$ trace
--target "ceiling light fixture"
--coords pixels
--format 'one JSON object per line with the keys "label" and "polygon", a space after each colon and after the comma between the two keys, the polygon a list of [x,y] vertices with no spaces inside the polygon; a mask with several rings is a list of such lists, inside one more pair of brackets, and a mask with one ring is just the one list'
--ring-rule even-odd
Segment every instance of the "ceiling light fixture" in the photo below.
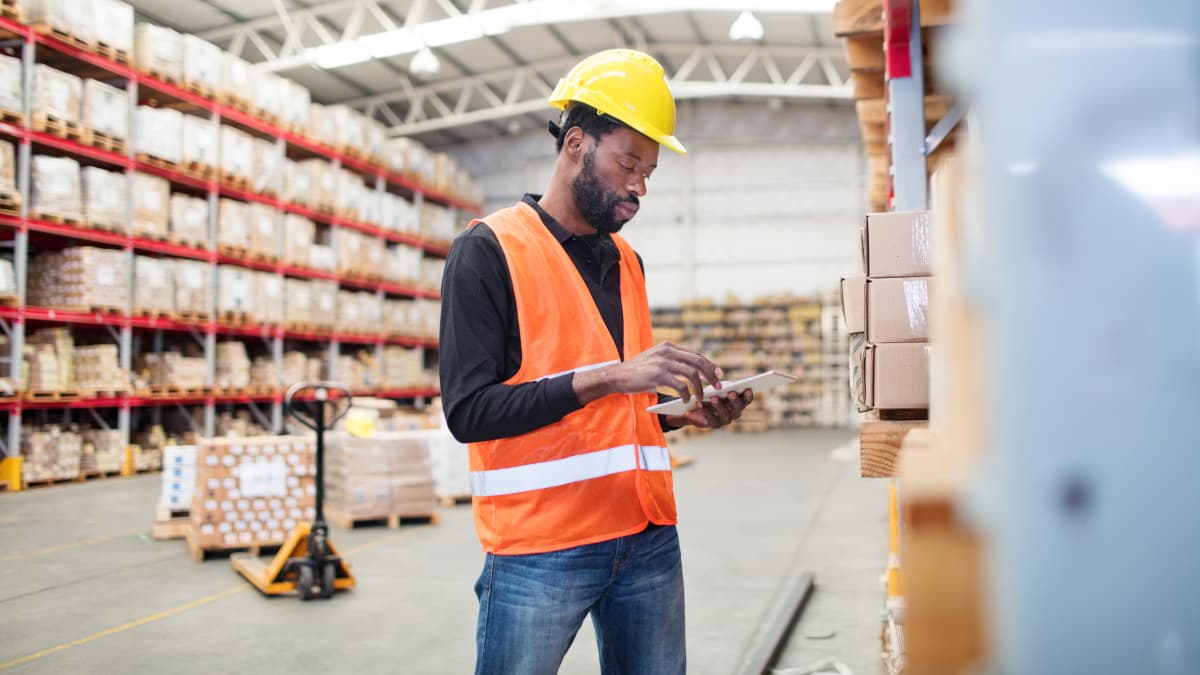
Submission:
{"label": "ceiling light fixture", "polygon": [[764,36],[764,27],[760,20],[750,11],[742,11],[730,26],[729,33],[729,39],[740,42],[754,42],[762,40]]}
{"label": "ceiling light fixture", "polygon": [[439,60],[429,47],[422,47],[413,57],[409,66],[409,72],[414,76],[420,79],[428,79],[434,76],[440,71],[441,65]]}

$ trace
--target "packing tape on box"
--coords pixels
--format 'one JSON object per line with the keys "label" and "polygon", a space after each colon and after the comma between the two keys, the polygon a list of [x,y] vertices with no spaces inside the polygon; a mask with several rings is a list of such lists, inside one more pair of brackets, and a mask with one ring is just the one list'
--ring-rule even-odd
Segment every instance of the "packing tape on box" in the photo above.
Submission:
{"label": "packing tape on box", "polygon": [[931,243],[930,232],[930,216],[929,212],[922,212],[914,221],[911,229],[912,235],[912,246],[915,258],[918,264],[924,267],[928,268],[930,264],[930,247]]}
{"label": "packing tape on box", "polygon": [[928,293],[928,280],[923,278],[904,280],[904,289],[905,303],[911,330],[914,335],[927,335],[929,298]]}

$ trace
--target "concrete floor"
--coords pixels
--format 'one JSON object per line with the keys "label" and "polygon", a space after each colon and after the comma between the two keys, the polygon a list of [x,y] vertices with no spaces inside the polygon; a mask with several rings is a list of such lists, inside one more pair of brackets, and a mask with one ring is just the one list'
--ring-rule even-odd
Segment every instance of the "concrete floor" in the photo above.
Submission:
{"label": "concrete floor", "polygon": [[[443,674],[472,671],[476,602],[471,588],[482,562],[467,505],[443,510],[441,524],[334,531],[334,539],[353,565],[360,587],[331,601],[302,605],[296,598],[264,598],[241,581],[223,558],[194,564],[182,541],[156,542],[148,534],[160,482],[156,475],[0,495],[0,670],[15,673],[119,672],[130,674],[223,672],[250,673],[302,672]],[[858,478],[856,458],[832,459],[830,451],[851,439],[850,432],[797,431],[752,435],[722,433],[687,440],[678,451],[697,457],[696,463],[678,472],[676,480],[687,592],[690,673],[724,675],[734,672],[770,603],[797,565],[816,574],[817,589],[781,658],[778,673],[828,658],[838,658],[857,675],[879,673],[879,614],[884,601],[879,578],[886,560],[887,522],[886,484]],[[597,656],[588,621],[561,668],[564,674],[597,673]]]}

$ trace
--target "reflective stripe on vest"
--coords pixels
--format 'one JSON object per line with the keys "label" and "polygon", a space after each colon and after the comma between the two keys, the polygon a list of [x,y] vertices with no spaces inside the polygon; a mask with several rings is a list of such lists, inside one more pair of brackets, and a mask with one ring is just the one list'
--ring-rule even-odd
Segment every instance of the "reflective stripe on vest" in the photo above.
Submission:
{"label": "reflective stripe on vest", "polygon": [[669,452],[666,447],[642,446],[624,445],[604,450],[581,454],[561,459],[500,469],[471,472],[470,479],[473,496],[483,497],[504,495],[548,488],[634,470],[640,468],[650,471],[671,471]]}

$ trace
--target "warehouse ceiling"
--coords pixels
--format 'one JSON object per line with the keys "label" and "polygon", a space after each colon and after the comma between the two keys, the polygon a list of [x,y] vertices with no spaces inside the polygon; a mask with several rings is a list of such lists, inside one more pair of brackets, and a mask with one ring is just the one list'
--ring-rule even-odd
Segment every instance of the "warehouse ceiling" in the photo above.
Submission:
{"label": "warehouse ceiling", "polygon": [[[637,0],[131,0],[141,19],[199,35],[263,68],[303,83],[320,104],[348,104],[383,121],[395,134],[412,136],[432,147],[521,132],[552,117],[545,100],[559,78],[582,56],[611,47],[634,47],[648,51],[664,64],[678,98],[761,98],[780,102],[793,99],[851,100],[848,69],[832,31],[832,0],[748,0],[744,2]],[[746,36],[736,41],[729,36],[735,21]]]}

